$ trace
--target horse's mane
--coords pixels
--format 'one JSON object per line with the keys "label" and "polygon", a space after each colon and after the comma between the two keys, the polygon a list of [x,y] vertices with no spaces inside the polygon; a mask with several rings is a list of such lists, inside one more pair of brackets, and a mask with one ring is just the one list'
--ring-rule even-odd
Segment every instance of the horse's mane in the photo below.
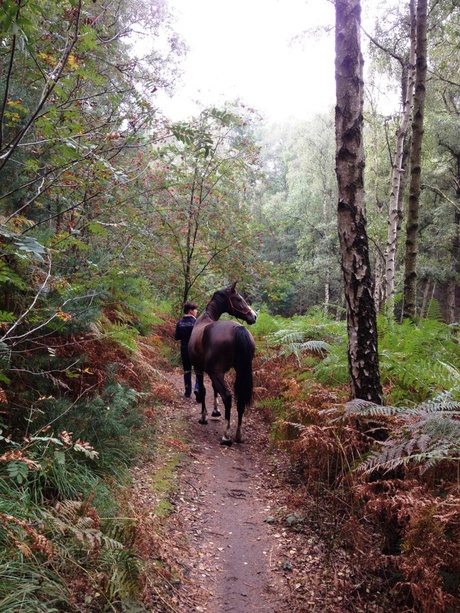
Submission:
{"label": "horse's mane", "polygon": [[206,308],[207,309],[209,305],[213,302],[217,303],[217,307],[222,307],[228,299],[228,295],[229,291],[228,289],[222,289],[215,292],[210,300],[207,305]]}

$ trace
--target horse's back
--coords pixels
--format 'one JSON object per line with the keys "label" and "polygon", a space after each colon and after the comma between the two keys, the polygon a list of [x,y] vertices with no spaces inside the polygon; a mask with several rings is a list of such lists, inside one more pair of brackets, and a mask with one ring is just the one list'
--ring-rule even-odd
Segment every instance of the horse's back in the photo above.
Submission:
{"label": "horse's back", "polygon": [[[236,322],[224,320],[215,322],[204,329],[202,339],[204,359],[204,365],[206,372],[214,371],[226,372],[231,368],[236,366],[236,361],[238,358],[238,353],[242,348],[241,342],[238,341],[238,335],[243,333],[247,346],[248,351],[254,350],[255,344],[252,336],[246,328],[240,324]],[[244,349],[246,352],[246,345]]]}
{"label": "horse's back", "polygon": [[195,324],[192,333],[189,343],[189,352],[191,360],[195,368],[199,371],[209,372],[218,370],[224,372],[235,366],[235,360],[238,344],[236,339],[238,332],[244,336],[248,351],[254,353],[255,343],[253,338],[248,329],[239,323],[231,320],[226,320],[210,321],[205,318],[199,318]]}

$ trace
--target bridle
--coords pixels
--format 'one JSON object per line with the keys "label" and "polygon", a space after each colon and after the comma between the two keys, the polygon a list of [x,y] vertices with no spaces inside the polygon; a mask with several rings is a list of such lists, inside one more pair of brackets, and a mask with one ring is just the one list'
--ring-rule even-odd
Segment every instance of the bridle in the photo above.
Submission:
{"label": "bridle", "polygon": [[247,304],[247,310],[244,311],[234,307],[230,296],[229,295],[228,299],[231,307],[234,312],[239,313],[244,316],[252,312],[252,310]]}

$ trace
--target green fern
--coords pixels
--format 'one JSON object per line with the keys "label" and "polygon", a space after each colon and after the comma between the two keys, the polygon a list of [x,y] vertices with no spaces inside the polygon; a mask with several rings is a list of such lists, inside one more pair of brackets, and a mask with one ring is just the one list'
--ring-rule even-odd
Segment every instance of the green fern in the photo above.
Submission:
{"label": "green fern", "polygon": [[99,338],[106,338],[112,340],[124,349],[133,352],[137,350],[136,339],[138,335],[138,331],[134,327],[122,322],[109,322],[106,318],[101,318],[97,325],[97,329]]}
{"label": "green fern", "polygon": [[360,464],[357,470],[367,475],[377,471],[389,472],[412,463],[419,464],[423,472],[435,466],[442,461],[460,461],[460,402],[430,401],[413,408],[388,406],[384,407],[363,400],[355,400],[347,404],[346,410],[348,415],[358,414],[362,416],[381,417],[397,417],[397,423],[389,439],[379,444],[378,448],[373,451],[365,461]]}
{"label": "green fern", "polygon": [[451,391],[453,398],[460,398],[460,380],[455,373],[455,368],[447,365],[460,362],[460,347],[450,327],[436,320],[425,320],[419,321],[405,320],[400,324],[379,316],[378,323],[379,337],[380,367],[382,382],[390,389],[388,401],[395,404],[405,403],[409,400],[415,403],[423,402],[446,389]]}
{"label": "green fern", "polygon": [[305,340],[305,331],[292,329],[284,329],[276,331],[267,338],[269,345],[282,348],[279,351],[279,355],[294,355],[300,365],[303,357],[306,352],[313,352],[319,354],[322,358],[330,349],[330,344],[321,340]]}
{"label": "green fern", "polygon": [[[132,388],[114,382],[107,385],[99,395],[80,403],[72,404],[63,399],[58,400],[51,398],[44,399],[41,405],[43,416],[39,416],[42,421],[37,420],[36,427],[44,427],[48,423],[53,423],[53,428],[58,432],[64,430],[72,432],[75,440],[79,438],[89,443],[99,454],[99,459],[82,458],[79,462],[82,466],[97,467],[99,471],[103,470],[113,474],[119,473],[122,466],[128,465],[136,453],[136,437],[132,434],[142,424],[142,415],[139,405],[139,393]],[[108,374],[115,377],[115,369]],[[74,494],[61,498],[75,498]],[[75,466],[66,464],[69,469]],[[53,467],[57,472],[60,467]],[[69,462],[71,458],[65,457]],[[65,471],[65,466],[60,468]]]}
{"label": "green fern", "polygon": [[432,320],[443,323],[444,319],[438,300],[432,298],[429,302],[426,317],[427,320]]}
{"label": "green fern", "polygon": [[110,602],[122,601],[130,598],[136,595],[139,591],[139,577],[142,566],[140,560],[130,550],[111,549],[103,549],[101,560],[105,568],[108,575],[108,580],[106,588],[106,596]]}

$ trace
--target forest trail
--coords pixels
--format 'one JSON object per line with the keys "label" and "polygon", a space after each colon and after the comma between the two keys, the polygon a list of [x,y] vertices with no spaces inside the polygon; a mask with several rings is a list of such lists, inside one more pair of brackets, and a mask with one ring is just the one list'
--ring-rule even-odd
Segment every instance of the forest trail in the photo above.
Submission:
{"label": "forest trail", "polygon": [[[378,603],[368,601],[360,592],[367,588],[360,585],[351,602],[344,594],[350,594],[350,584],[356,581],[346,552],[336,546],[337,534],[332,530],[330,538],[317,526],[327,526],[330,510],[321,509],[295,479],[289,460],[279,448],[271,446],[269,440],[270,424],[260,411],[248,409],[243,421],[244,443],[225,447],[220,445],[224,424],[223,419],[208,419],[208,426],[199,425],[200,406],[183,396],[182,373],[178,370],[164,373],[164,402],[155,412],[155,442],[151,459],[147,458],[134,469],[134,484],[130,498],[138,516],[148,518],[150,540],[143,549],[150,558],[151,572],[147,573],[150,583],[146,586],[153,613],[389,613],[382,597]],[[236,415],[232,411],[232,435],[236,425]]]}
{"label": "forest trail", "polygon": [[[250,412],[246,415],[243,424],[245,443],[228,447],[219,445],[224,426],[223,419],[208,419],[208,426],[198,424],[200,406],[192,399],[182,398],[179,404],[187,425],[190,442],[188,458],[179,469],[178,489],[174,499],[175,512],[181,517],[190,541],[189,559],[184,561],[187,568],[188,582],[199,589],[205,596],[204,601],[196,610],[212,613],[287,613],[293,610],[286,605],[287,585],[278,565],[281,542],[279,536],[269,523],[274,511],[266,486],[266,481],[273,466],[268,450],[267,425],[261,431]],[[180,397],[182,393],[182,376],[170,376],[170,381],[176,388]],[[236,426],[236,410],[232,411],[232,434]]]}

